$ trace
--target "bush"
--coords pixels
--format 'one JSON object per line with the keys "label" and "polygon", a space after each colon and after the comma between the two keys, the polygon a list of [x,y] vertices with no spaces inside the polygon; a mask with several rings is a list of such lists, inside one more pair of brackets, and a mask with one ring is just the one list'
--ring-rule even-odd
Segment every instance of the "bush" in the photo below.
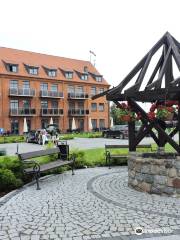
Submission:
{"label": "bush", "polygon": [[102,133],[90,133],[88,136],[88,138],[98,138],[102,137]]}
{"label": "bush", "polygon": [[63,136],[59,136],[59,140],[70,140],[74,139],[74,136],[72,135],[65,135]]}
{"label": "bush", "polygon": [[0,191],[5,191],[14,189],[22,186],[22,184],[23,184],[21,179],[17,179],[12,171],[7,169],[0,169]]}
{"label": "bush", "polygon": [[22,167],[22,162],[16,157],[12,157],[6,156],[1,158],[0,159],[0,169],[6,169],[10,170],[14,173],[17,178],[22,178],[23,174]]}
{"label": "bush", "polygon": [[76,159],[75,164],[75,168],[84,168],[86,166],[85,153],[83,150],[74,149],[71,151],[71,155],[72,154],[74,155]]}

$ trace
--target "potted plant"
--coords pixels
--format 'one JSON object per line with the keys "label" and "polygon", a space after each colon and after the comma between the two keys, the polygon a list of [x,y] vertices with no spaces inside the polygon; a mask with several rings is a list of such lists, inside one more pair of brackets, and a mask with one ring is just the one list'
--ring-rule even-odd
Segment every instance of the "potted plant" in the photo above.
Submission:
{"label": "potted plant", "polygon": [[120,119],[124,122],[126,122],[135,121],[137,117],[136,113],[132,111],[131,107],[125,103],[122,103],[121,105],[119,115],[120,113]]}
{"label": "potted plant", "polygon": [[168,101],[167,103],[166,101],[164,105],[160,104],[152,104],[150,110],[148,114],[148,116],[150,120],[154,120],[155,118],[160,119],[166,121],[172,121],[173,119],[176,108],[172,106],[177,103],[174,101]]}

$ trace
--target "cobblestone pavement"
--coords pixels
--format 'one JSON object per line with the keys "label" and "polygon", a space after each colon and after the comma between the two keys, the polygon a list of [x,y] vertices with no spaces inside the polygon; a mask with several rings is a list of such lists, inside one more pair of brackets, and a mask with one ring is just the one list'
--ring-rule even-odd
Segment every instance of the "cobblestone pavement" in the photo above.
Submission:
{"label": "cobblestone pavement", "polygon": [[[127,187],[127,167],[117,167],[110,170],[106,168],[98,168],[77,170],[75,176],[72,176],[70,172],[49,177],[41,180],[41,190],[37,191],[34,185],[26,187],[9,198],[0,201],[0,240],[9,239],[15,240],[42,239],[82,240],[95,239],[101,239],[105,240],[114,239],[139,239],[152,237],[169,235],[169,240],[171,235],[177,235],[180,239],[180,199],[150,195],[145,193],[141,193]],[[144,232],[141,236],[134,233],[136,228],[140,228]]]}

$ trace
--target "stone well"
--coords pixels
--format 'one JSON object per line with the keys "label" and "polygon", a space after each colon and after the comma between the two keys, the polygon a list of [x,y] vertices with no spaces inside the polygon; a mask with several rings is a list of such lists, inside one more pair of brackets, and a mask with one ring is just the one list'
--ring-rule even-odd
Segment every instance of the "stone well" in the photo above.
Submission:
{"label": "stone well", "polygon": [[180,156],[173,154],[166,154],[148,153],[140,154],[131,152],[129,156],[128,163],[128,185],[133,188],[140,191],[144,191],[149,193],[160,194],[172,195],[176,196],[180,196]]}

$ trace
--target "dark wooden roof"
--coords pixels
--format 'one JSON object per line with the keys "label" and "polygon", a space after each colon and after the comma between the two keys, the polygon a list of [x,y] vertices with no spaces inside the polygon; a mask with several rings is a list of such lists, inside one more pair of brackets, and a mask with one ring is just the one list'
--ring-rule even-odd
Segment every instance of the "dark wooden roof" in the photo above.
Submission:
{"label": "dark wooden roof", "polygon": [[[125,100],[130,97],[137,101],[148,102],[152,102],[158,100],[162,100],[166,99],[171,100],[179,100],[180,96],[180,76],[175,79],[173,73],[173,59],[179,71],[180,71],[180,44],[171,34],[167,32],[151,49],[119,84],[118,86],[98,95],[94,96],[93,99],[98,98],[103,95],[106,95],[107,100],[116,101],[121,101]],[[151,62],[152,58],[155,54],[162,46],[162,52],[157,63],[152,71],[148,81],[144,81],[146,73]],[[135,83],[131,80],[137,76]],[[127,84],[132,86],[127,89],[123,90],[127,87]],[[162,82],[164,77],[164,83]]]}

